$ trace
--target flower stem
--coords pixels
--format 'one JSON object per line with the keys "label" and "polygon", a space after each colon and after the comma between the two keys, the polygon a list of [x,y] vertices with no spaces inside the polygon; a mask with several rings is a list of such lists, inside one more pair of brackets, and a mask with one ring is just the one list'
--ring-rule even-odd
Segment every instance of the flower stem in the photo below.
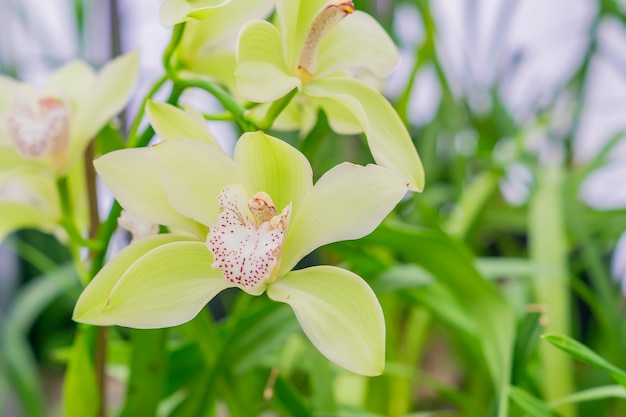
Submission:
{"label": "flower stem", "polygon": [[272,103],[265,117],[261,122],[257,124],[260,130],[265,130],[270,129],[273,125],[276,119],[288,105],[296,94],[298,90],[295,88],[288,93],[288,94]]}
{"label": "flower stem", "polygon": [[169,78],[174,79],[176,78],[176,64],[172,62],[172,57],[182,37],[185,27],[185,23],[181,23],[174,26],[174,27],[171,39],[164,52],[163,59],[163,65],[166,73]]}
{"label": "flower stem", "polygon": [[167,76],[163,75],[155,82],[142,101],[141,105],[139,108],[132,125],[128,134],[129,141],[133,141],[134,138],[136,138],[139,127],[145,113],[145,108],[147,101],[153,97],[156,92],[160,89],[167,80]]}
{"label": "flower stem", "polygon": [[78,274],[83,285],[86,285],[89,279],[86,273],[87,272],[81,261],[80,252],[80,247],[83,246],[98,248],[98,245],[84,239],[78,229],[74,221],[74,214],[71,199],[71,195],[68,183],[68,179],[66,176],[57,179],[57,190],[62,211],[62,218],[60,222],[68,235],[69,239],[69,249],[77,270]]}
{"label": "flower stem", "polygon": [[222,105],[226,110],[232,114],[234,120],[238,125],[242,131],[247,132],[258,130],[258,127],[252,122],[245,117],[245,109],[223,88],[209,81],[197,79],[183,79],[175,78],[173,80],[176,86],[182,89],[191,88],[199,88],[206,91],[215,97]]}

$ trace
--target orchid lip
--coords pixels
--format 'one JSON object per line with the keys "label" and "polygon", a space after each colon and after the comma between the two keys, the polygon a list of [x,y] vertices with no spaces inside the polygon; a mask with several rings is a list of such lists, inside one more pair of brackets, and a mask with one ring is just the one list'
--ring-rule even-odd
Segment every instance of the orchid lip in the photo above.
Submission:
{"label": "orchid lip", "polygon": [[69,111],[66,105],[56,97],[47,96],[38,99],[33,103],[27,103],[17,102],[6,118],[7,131],[18,153],[24,157],[33,159],[41,158],[53,153],[61,152],[67,148],[69,141]]}
{"label": "orchid lip", "polygon": [[243,189],[237,185],[224,187],[218,198],[220,209],[217,224],[212,227],[205,243],[214,257],[213,267],[221,270],[225,279],[231,283],[254,295],[260,295],[265,289],[266,285],[274,280],[278,271],[291,210],[291,204],[287,205],[282,212],[278,215],[270,196],[264,192],[256,193],[246,204]]}

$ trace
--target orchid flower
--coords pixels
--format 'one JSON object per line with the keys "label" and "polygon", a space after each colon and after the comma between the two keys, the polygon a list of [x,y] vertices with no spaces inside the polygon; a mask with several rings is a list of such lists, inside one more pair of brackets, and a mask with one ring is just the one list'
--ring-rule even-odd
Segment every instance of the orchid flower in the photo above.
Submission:
{"label": "orchid flower", "polygon": [[[246,0],[232,0],[226,2],[222,1],[219,7],[208,9],[198,9],[190,13],[196,18],[188,19],[181,39],[174,54],[174,61],[181,77],[206,77],[225,85],[232,91],[236,88],[234,78],[236,42],[237,34],[244,24],[254,19],[261,19],[267,17],[274,8],[275,0],[257,0],[253,2]],[[164,2],[162,11],[167,4],[177,2]]]}
{"label": "orchid flower", "polygon": [[369,15],[354,9],[353,3],[349,1],[306,0],[277,0],[276,24],[265,21],[253,21],[244,26],[238,37],[236,76],[238,92],[242,97],[257,103],[275,102],[297,89],[296,99],[314,115],[318,107],[324,110],[334,131],[343,134],[365,133],[372,154],[377,163],[395,171],[409,182],[411,190],[419,191],[423,188],[424,176],[421,162],[410,137],[400,118],[386,99],[377,91],[353,77],[350,71],[365,69],[377,76],[384,77],[396,66],[398,59],[397,49],[382,27]]}
{"label": "orchid flower", "polygon": [[67,175],[71,168],[81,157],[87,145],[104,125],[124,107],[129,97],[137,76],[138,66],[138,54],[130,53],[109,62],[98,75],[84,62],[76,61],[66,65],[54,73],[40,93],[29,86],[7,77],[0,77],[0,170],[26,165],[47,169],[55,176],[59,177]]}
{"label": "orchid flower", "polygon": [[218,293],[229,287],[237,287],[252,295],[267,294],[272,300],[289,304],[307,337],[329,359],[349,370],[366,375],[380,375],[384,366],[384,322],[381,308],[374,294],[365,281],[353,273],[335,266],[318,266],[292,271],[299,260],[316,248],[332,242],[359,238],[371,232],[404,196],[408,188],[406,182],[388,169],[375,165],[360,166],[344,163],[328,171],[313,186],[311,165],[303,155],[289,144],[260,132],[245,133],[237,143],[232,158],[215,145],[193,139],[169,139],[149,148],[120,150],[105,155],[95,161],[97,171],[126,211],[135,217],[164,225],[174,225],[186,232],[162,234],[145,238],[129,246],[103,268],[78,299],[73,320],[98,325],[119,325],[140,328],[156,328],[174,326],[190,320]]}

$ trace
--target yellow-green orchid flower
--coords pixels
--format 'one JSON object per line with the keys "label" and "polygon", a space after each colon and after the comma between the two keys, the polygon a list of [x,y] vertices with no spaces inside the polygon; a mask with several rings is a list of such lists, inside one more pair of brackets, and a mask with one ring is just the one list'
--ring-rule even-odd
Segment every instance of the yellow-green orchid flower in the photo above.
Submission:
{"label": "yellow-green orchid flower", "polygon": [[174,61],[181,77],[193,77],[208,78],[226,86],[233,92],[235,85],[234,81],[236,41],[238,32],[245,23],[255,19],[262,19],[268,16],[274,8],[275,0],[256,0],[252,3],[248,0],[231,0],[213,9],[208,13],[187,21],[181,40],[173,56]]}
{"label": "yellow-green orchid flower", "polygon": [[169,27],[179,23],[194,19],[203,19],[209,17],[222,7],[231,2],[231,0],[163,0],[159,14],[160,23],[164,26]]}
{"label": "yellow-green orchid flower", "polygon": [[137,76],[138,68],[138,54],[129,53],[110,62],[97,74],[83,61],[75,61],[63,67],[53,74],[48,82],[39,93],[28,85],[0,75],[0,170],[18,166],[30,165],[48,170],[57,177],[65,176],[80,158],[89,142],[110,119],[122,110],[129,98]]}
{"label": "yellow-green orchid flower", "polygon": [[331,127],[337,132],[343,134],[365,133],[372,154],[377,163],[395,171],[409,182],[411,190],[422,190],[424,182],[423,168],[408,132],[397,114],[389,103],[380,93],[351,75],[351,71],[364,69],[380,77],[387,75],[398,63],[397,49],[382,27],[370,16],[355,9],[351,1],[305,0],[277,0],[276,25],[263,21],[253,21],[244,26],[239,35],[237,49],[237,65],[235,74],[238,91],[241,96],[254,102],[265,103],[277,101],[296,88],[306,104],[314,111],[320,107],[326,112]]}
{"label": "yellow-green orchid flower", "polygon": [[252,295],[266,293],[273,300],[290,304],[307,337],[329,359],[351,371],[366,375],[380,375],[384,366],[384,322],[381,307],[368,285],[354,273],[332,266],[318,266],[292,271],[297,262],[314,249],[332,242],[359,238],[371,232],[404,196],[407,190],[406,182],[388,169],[375,165],[360,166],[344,163],[328,171],[313,186],[311,165],[299,151],[282,141],[259,132],[245,133],[237,143],[232,159],[216,146],[202,141],[189,139],[170,139],[148,148],[115,151],[95,160],[96,169],[123,207],[134,217],[165,225],[174,225],[188,232],[181,234],[163,234],[145,238],[129,246],[103,268],[79,298],[74,313],[75,321],[101,325],[119,325],[140,328],[157,328],[177,325],[192,319],[213,297],[226,288],[237,287]]}

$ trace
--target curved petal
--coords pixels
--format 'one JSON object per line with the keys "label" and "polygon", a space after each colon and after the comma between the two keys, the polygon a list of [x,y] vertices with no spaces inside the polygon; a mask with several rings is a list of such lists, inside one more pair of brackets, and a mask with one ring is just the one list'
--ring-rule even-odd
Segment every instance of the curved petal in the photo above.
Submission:
{"label": "curved petal", "polygon": [[372,16],[360,11],[354,11],[352,14],[343,19],[325,35],[320,46],[316,76],[323,77],[323,75],[347,68],[352,69],[366,68],[378,77],[385,77],[397,66],[399,59],[397,48],[392,40],[379,23]]}
{"label": "curved petal", "polygon": [[312,169],[306,157],[293,147],[285,142],[260,132],[245,133],[237,143],[234,152],[234,158],[250,182],[250,191],[254,193],[263,191],[270,195],[279,212],[291,202],[294,213],[298,210],[304,197],[312,190]]}
{"label": "curved petal", "polygon": [[200,141],[187,139],[167,140],[152,147],[156,156],[157,170],[172,205],[176,211],[209,227],[215,223],[219,211],[218,202],[218,196],[225,185],[233,183],[242,184],[244,188],[249,189],[248,184],[235,162],[218,147],[210,145]]}
{"label": "curved petal", "polygon": [[[424,174],[423,167],[414,145],[405,126],[389,102],[379,93],[362,82],[342,77],[335,78],[315,79],[305,87],[305,94],[334,101],[349,110],[360,122],[365,133],[372,154],[377,163],[396,172],[410,183],[409,189],[413,191],[422,191],[424,184]],[[332,125],[333,119],[337,119],[338,114],[326,113]],[[323,100],[319,102],[323,107]]]}
{"label": "curved petal", "polygon": [[62,67],[56,71],[52,75],[45,86],[44,91],[53,94],[58,94],[61,99],[69,99],[72,104],[73,112],[77,110],[76,106],[79,98],[83,96],[85,92],[89,90],[96,77],[92,68],[85,62],[81,60],[76,60]]}
{"label": "curved petal", "polygon": [[266,290],[268,295],[273,300],[290,304],[304,332],[318,350],[331,361],[355,373],[370,376],[380,375],[383,371],[385,358],[385,327],[382,309],[375,295],[365,281],[352,272],[331,266],[318,266],[292,272],[280,278]]}
{"label": "curved petal", "polygon": [[231,0],[197,0],[193,1],[185,0],[164,0],[159,11],[159,20],[163,26],[168,27],[184,21],[189,17],[200,19],[206,18],[212,15],[218,8],[227,4]]}
{"label": "curved petal", "polygon": [[295,77],[287,67],[283,57],[280,33],[273,25],[265,21],[252,21],[244,26],[239,34],[237,42],[237,60],[235,76],[238,91],[241,96],[249,100],[262,103],[276,100],[282,97],[295,88],[301,88],[301,82],[299,78]]}
{"label": "curved petal", "polygon": [[127,149],[111,152],[94,161],[94,165],[97,171],[116,198],[120,203],[133,217],[158,224],[180,227],[186,230],[193,232],[198,236],[202,236],[200,225],[176,211],[170,202],[157,170],[155,162],[155,156],[152,148],[138,148],[134,149]]}
{"label": "curved petal", "polygon": [[46,214],[29,204],[15,201],[0,201],[0,243],[9,234],[15,231],[26,228],[34,228],[41,229],[45,231],[52,231],[56,226],[56,222],[58,219]]}
{"label": "curved petal", "polygon": [[135,52],[131,52],[115,59],[104,66],[90,87],[84,91],[77,104],[77,110],[71,122],[70,147],[69,153],[70,157],[70,166],[81,155],[89,142],[108,121],[125,107],[137,79],[139,64],[139,55]]}
{"label": "curved petal", "polygon": [[149,237],[130,245],[123,250],[104,266],[82,292],[75,306],[72,319],[79,322],[96,325],[110,325],[115,323],[111,317],[103,313],[111,292],[124,273],[140,258],[157,247],[174,242],[184,241],[192,239],[182,235],[168,234],[163,234]]}
{"label": "curved petal", "polygon": [[295,215],[288,228],[281,268],[281,274],[288,271],[304,256],[320,246],[334,242],[360,238],[372,232],[393,209],[408,191],[406,182],[389,170],[376,165],[360,166],[348,163],[343,163],[326,172],[315,185],[313,191],[303,203],[300,209]]}
{"label": "curved petal", "polygon": [[146,105],[146,113],[150,122],[158,136],[164,140],[186,138],[200,140],[213,145],[219,146],[216,141],[210,133],[204,119],[199,120],[189,111],[185,111],[167,103],[163,103],[148,101]]}
{"label": "curved petal", "polygon": [[221,270],[212,268],[213,257],[203,242],[174,242],[157,247],[140,258],[124,273],[111,292],[104,313],[117,325],[138,328],[160,328],[173,326],[190,321],[214,296],[231,285],[224,279]]}

